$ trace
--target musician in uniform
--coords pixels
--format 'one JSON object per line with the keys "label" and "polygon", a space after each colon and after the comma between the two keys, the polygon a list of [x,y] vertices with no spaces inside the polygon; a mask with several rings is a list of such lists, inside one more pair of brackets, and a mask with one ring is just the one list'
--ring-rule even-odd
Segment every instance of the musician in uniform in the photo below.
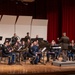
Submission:
{"label": "musician in uniform", "polygon": [[21,50],[22,46],[21,47],[21,42],[17,40],[17,41],[13,47],[14,51],[16,55],[16,61],[19,62],[19,55],[20,57],[19,53],[20,55],[19,51]]}
{"label": "musician in uniform", "polygon": [[23,59],[20,60],[24,61],[24,57],[26,57],[26,52],[28,52],[28,46],[27,48],[24,40],[22,41],[21,42],[21,47],[22,45],[21,52],[22,50],[21,54],[21,58]]}
{"label": "musician in uniform", "polygon": [[[26,43],[25,41],[25,49],[26,49],[24,53],[23,51],[23,56],[25,62],[27,57],[30,58],[34,56],[31,54],[31,44],[32,46],[30,39],[28,39]],[[23,42],[23,44],[24,44],[24,43]]]}
{"label": "musician in uniform", "polygon": [[15,54],[12,52],[13,50],[9,43],[10,42],[5,42],[4,46],[2,48],[2,56],[9,57],[8,64],[14,64],[15,62]]}
{"label": "musician in uniform", "polygon": [[70,42],[69,37],[67,37],[65,32],[64,32],[62,37],[59,39],[58,37],[57,39],[61,45],[62,46],[62,50],[68,50],[68,46]]}
{"label": "musician in uniform", "polygon": [[25,41],[22,41],[21,43],[22,49],[25,49],[26,45],[25,46]]}
{"label": "musician in uniform", "polygon": [[47,62],[49,62],[49,60],[50,54],[54,62],[55,60],[55,58],[56,60],[59,55],[60,49],[56,50],[58,49],[53,49],[53,47],[58,47],[60,45],[56,44],[56,43],[53,39],[52,42],[51,42],[49,50],[47,52]]}
{"label": "musician in uniform", "polygon": [[31,52],[34,57],[35,57],[35,61],[34,59],[31,63],[34,62],[34,64],[38,64],[38,63],[40,60],[41,56],[39,50],[39,46],[37,45],[37,41],[34,41],[32,47],[31,48]]}
{"label": "musician in uniform", "polygon": [[30,41],[29,31],[28,33],[27,31],[27,35],[25,37],[25,42],[27,42],[29,38]]}
{"label": "musician in uniform", "polygon": [[70,48],[67,53],[70,61],[71,60],[71,56],[73,61],[74,59],[75,49],[75,45],[74,40],[72,40],[69,46]]}
{"label": "musician in uniform", "polygon": [[17,41],[17,40],[21,40],[20,39],[16,34],[15,32],[14,35],[11,39],[11,43],[13,47]]}
{"label": "musician in uniform", "polygon": [[57,38],[58,41],[61,45],[62,49],[63,61],[66,61],[67,59],[67,54],[68,46],[70,42],[69,37],[65,35],[67,34],[64,32],[62,37],[60,38],[61,39]]}

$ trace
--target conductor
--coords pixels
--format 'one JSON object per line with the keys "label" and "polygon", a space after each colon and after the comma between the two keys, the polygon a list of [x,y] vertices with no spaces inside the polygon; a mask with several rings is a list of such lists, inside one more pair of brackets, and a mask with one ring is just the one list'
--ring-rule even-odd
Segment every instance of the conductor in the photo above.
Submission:
{"label": "conductor", "polygon": [[61,35],[63,36],[59,39],[58,37],[57,39],[58,41],[61,45],[62,49],[63,61],[66,61],[67,59],[67,54],[68,46],[70,42],[69,37],[65,35],[67,34],[65,32]]}

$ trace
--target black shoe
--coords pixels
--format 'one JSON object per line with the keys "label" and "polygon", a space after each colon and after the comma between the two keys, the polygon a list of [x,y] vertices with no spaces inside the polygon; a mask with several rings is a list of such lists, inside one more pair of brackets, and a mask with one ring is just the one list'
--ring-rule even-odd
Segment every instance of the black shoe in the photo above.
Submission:
{"label": "black shoe", "polygon": [[12,63],[8,63],[8,65],[12,65]]}
{"label": "black shoe", "polygon": [[45,62],[48,63],[50,61],[48,60]]}
{"label": "black shoe", "polygon": [[32,61],[29,62],[32,64],[34,64],[34,62]]}
{"label": "black shoe", "polygon": [[42,63],[40,61],[37,62]]}

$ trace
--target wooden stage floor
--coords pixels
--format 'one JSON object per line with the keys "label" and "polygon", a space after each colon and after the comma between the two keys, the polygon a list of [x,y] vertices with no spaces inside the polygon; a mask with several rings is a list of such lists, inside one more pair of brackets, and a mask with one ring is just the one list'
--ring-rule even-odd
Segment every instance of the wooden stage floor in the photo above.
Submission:
{"label": "wooden stage floor", "polygon": [[25,74],[29,75],[28,74],[34,75],[32,74],[39,75],[37,74],[42,75],[42,74],[45,75],[49,75],[47,74],[51,75],[49,74],[54,75],[68,75],[70,73],[74,73],[75,75],[74,70],[75,72],[75,66],[68,66],[64,67],[54,66],[50,64],[52,63],[48,63],[45,65],[40,63],[37,65],[31,65],[31,64],[27,62],[28,63],[23,62],[22,61],[20,66],[20,64],[8,65],[6,64],[8,63],[2,63],[4,62],[0,63],[0,75],[2,74],[6,74],[4,75],[9,74],[22,74],[20,75]]}

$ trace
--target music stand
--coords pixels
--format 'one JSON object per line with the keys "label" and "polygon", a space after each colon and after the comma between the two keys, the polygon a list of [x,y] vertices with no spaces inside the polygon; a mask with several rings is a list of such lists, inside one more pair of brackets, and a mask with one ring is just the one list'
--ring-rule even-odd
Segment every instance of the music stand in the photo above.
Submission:
{"label": "music stand", "polygon": [[36,41],[34,40],[42,41],[44,39],[42,38],[31,38],[31,41]]}
{"label": "music stand", "polygon": [[11,38],[5,38],[5,42],[6,41],[10,42],[11,40]]}
{"label": "music stand", "polygon": [[20,42],[21,41],[25,41],[25,38],[21,38]]}
{"label": "music stand", "polygon": [[68,46],[68,50],[72,50],[72,46]]}
{"label": "music stand", "polygon": [[44,39],[42,38],[35,38],[39,41],[42,41]]}
{"label": "music stand", "polygon": [[1,35],[0,37],[0,41],[1,41],[3,37]]}
{"label": "music stand", "polygon": [[35,38],[31,38],[32,43],[34,40],[35,42]]}

